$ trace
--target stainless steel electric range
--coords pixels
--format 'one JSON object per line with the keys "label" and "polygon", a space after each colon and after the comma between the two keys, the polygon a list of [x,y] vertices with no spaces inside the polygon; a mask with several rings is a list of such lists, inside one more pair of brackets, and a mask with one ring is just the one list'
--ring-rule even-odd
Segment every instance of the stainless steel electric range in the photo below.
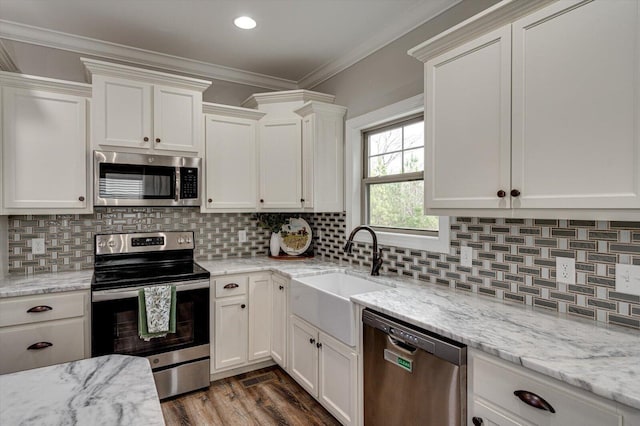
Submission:
{"label": "stainless steel electric range", "polygon": [[[100,234],[95,236],[95,268],[92,284],[92,357],[108,354],[126,354],[149,358],[160,399],[208,386],[210,381],[209,286],[210,273],[194,262],[194,251],[195,245],[193,232],[153,232],[149,233],[115,234]],[[143,288],[158,285],[176,285],[176,332],[146,341],[138,336],[138,291]]]}

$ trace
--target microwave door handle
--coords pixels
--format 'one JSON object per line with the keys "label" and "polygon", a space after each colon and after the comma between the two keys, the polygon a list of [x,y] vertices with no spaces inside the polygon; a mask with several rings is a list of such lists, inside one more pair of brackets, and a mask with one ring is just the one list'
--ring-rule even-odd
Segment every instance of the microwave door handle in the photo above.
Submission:
{"label": "microwave door handle", "polygon": [[176,203],[179,202],[180,189],[181,185],[180,186],[181,178],[180,171],[180,167],[176,167],[176,171],[175,173],[176,177],[175,188],[175,195],[174,199]]}

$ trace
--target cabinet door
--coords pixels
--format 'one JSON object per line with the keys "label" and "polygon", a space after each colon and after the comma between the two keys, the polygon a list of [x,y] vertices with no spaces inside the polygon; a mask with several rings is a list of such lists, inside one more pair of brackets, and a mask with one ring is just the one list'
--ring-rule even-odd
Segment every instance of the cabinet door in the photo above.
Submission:
{"label": "cabinet door", "polygon": [[639,2],[635,0],[603,1],[588,2],[568,1],[558,2],[513,23],[513,165],[512,186],[522,194],[512,201],[515,208],[640,208],[640,23]]}
{"label": "cabinet door", "polygon": [[82,97],[59,94],[42,91],[8,88],[3,88],[3,129],[2,133],[4,150],[3,158],[4,206],[9,212],[13,209],[87,209],[87,170],[86,99]]}
{"label": "cabinet door", "polygon": [[301,126],[299,118],[288,120],[275,120],[263,122],[260,126],[260,190],[261,208],[301,208],[302,189]]}
{"label": "cabinet door", "polygon": [[215,366],[216,370],[223,369],[244,364],[247,362],[248,324],[248,316],[247,301],[246,296],[221,299],[215,302],[215,339],[214,343],[215,361]]}
{"label": "cabinet door", "polygon": [[482,420],[482,426],[533,426],[533,424],[519,418],[489,403],[476,400],[474,400],[471,405],[472,414],[470,413],[468,425],[473,425],[473,418],[477,418]]}
{"label": "cabinet door", "polygon": [[356,423],[357,375],[357,355],[352,349],[320,331],[319,336],[320,345],[319,350],[319,400],[343,425],[350,425]]}
{"label": "cabinet door", "polygon": [[430,60],[425,65],[426,80],[425,111],[425,208],[510,208],[509,197],[498,197],[498,191],[510,192],[510,78],[511,60],[510,25],[490,33]]}
{"label": "cabinet door", "polygon": [[250,361],[268,357],[270,356],[270,351],[272,306],[272,284],[269,275],[258,275],[249,277],[249,349],[248,356]]}
{"label": "cabinet door", "polygon": [[151,121],[152,113],[152,85],[140,82],[114,78],[105,78],[101,76],[93,76],[93,101],[92,110],[93,144],[109,147],[123,147],[148,149],[153,145]]}
{"label": "cabinet door", "polygon": [[201,109],[202,99],[201,93],[184,89],[156,85],[153,89],[154,109],[153,121],[154,135],[153,143],[155,150],[183,151],[195,154],[199,152],[202,144],[202,135],[200,127],[202,113]]}
{"label": "cabinet door", "polygon": [[290,318],[291,329],[290,338],[291,339],[290,346],[291,350],[290,357],[290,367],[289,374],[306,390],[314,397],[318,397],[318,350],[316,346],[318,335],[317,330],[296,317],[292,315]]}
{"label": "cabinet door", "polygon": [[274,275],[272,285],[272,316],[271,339],[271,356],[277,364],[286,369],[286,335],[287,327],[286,320],[288,315],[287,308],[287,281]]}
{"label": "cabinet door", "polygon": [[218,116],[206,115],[206,162],[205,166],[206,182],[206,208],[219,209],[255,209],[257,201],[257,161],[256,120]]}

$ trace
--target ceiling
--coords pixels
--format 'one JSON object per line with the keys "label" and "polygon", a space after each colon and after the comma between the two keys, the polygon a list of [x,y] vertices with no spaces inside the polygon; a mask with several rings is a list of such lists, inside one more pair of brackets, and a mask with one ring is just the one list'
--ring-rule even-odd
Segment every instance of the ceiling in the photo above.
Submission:
{"label": "ceiling", "polygon": [[[460,0],[0,0],[0,38],[49,46],[65,50],[80,51],[87,45],[87,54],[96,54],[95,49],[148,58],[154,58],[153,52],[164,54],[155,56],[158,62],[187,58],[186,64],[198,65],[204,70],[206,65],[222,66],[227,73],[237,70],[245,72],[245,76],[268,77],[299,87],[316,84],[347,67],[455,4]],[[240,30],[233,25],[233,19],[241,15],[251,15],[259,25],[253,31]],[[125,50],[118,44],[135,48]]]}

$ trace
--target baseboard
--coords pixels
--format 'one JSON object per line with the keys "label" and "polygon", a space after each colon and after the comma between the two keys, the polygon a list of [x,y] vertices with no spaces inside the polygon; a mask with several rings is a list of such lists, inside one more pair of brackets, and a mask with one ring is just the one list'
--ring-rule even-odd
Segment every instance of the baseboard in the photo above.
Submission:
{"label": "baseboard", "polygon": [[210,375],[210,379],[212,382],[218,380],[226,378],[256,370],[263,368],[272,366],[277,364],[271,359],[267,359],[267,360],[235,368],[214,373]]}

